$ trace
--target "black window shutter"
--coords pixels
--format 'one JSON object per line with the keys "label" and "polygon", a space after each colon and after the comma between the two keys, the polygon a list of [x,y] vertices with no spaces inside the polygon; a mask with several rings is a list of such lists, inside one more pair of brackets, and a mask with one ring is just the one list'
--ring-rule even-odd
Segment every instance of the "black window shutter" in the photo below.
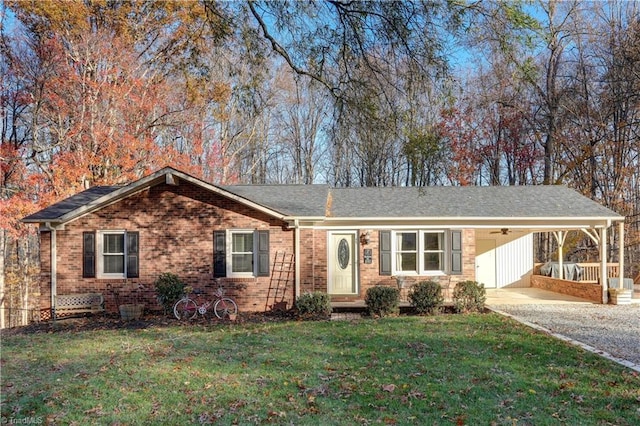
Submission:
{"label": "black window shutter", "polygon": [[214,236],[213,247],[214,251],[213,256],[213,267],[214,277],[226,277],[226,231],[214,231]]}
{"label": "black window shutter", "polygon": [[257,231],[258,242],[257,259],[257,276],[270,276],[269,251],[269,230],[266,231]]}
{"label": "black window shutter", "polygon": [[452,230],[451,233],[451,274],[462,274],[462,231],[458,230]]}
{"label": "black window shutter", "polygon": [[379,231],[379,271],[380,275],[391,275],[392,273],[391,266],[392,262],[391,241],[391,231]]}
{"label": "black window shutter", "polygon": [[139,232],[126,232],[127,244],[126,246],[127,250],[127,278],[139,278]]}
{"label": "black window shutter", "polygon": [[94,232],[83,232],[83,278],[94,278],[96,274],[95,275],[96,253],[96,242],[95,240],[96,236]]}

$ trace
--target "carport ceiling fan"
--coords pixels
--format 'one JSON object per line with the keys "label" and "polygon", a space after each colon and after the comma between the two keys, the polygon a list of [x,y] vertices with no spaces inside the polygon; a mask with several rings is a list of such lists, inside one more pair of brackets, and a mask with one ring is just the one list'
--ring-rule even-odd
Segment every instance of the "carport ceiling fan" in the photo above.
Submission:
{"label": "carport ceiling fan", "polygon": [[498,234],[507,235],[512,231],[507,228],[502,228],[498,231],[493,231],[489,233],[491,234]]}

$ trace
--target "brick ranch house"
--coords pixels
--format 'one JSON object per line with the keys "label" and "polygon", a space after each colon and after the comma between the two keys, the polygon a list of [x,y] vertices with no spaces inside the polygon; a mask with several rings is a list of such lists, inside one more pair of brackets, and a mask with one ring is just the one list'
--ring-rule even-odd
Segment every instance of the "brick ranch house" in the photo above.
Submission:
{"label": "brick ranch house", "polygon": [[[601,253],[607,254],[607,229],[615,222],[623,223],[623,217],[564,186],[494,187],[454,187],[332,188],[326,185],[250,185],[216,186],[168,167],[125,186],[93,187],[22,219],[27,223],[39,224],[41,248],[41,311],[50,312],[58,295],[93,292],[104,293],[106,310],[117,313],[117,304],[109,289],[118,289],[121,299],[142,284],[148,309],[158,308],[152,284],[162,272],[172,272],[194,287],[213,292],[220,283],[243,311],[263,311],[274,306],[290,308],[298,295],[315,290],[329,293],[333,302],[363,301],[367,289],[376,285],[397,285],[398,279],[433,279],[450,288],[461,280],[477,280],[489,288],[530,286],[533,269],[532,232],[551,231],[561,235],[568,230],[582,230],[600,245]],[[604,266],[598,290],[606,304],[606,254],[600,260]]]}

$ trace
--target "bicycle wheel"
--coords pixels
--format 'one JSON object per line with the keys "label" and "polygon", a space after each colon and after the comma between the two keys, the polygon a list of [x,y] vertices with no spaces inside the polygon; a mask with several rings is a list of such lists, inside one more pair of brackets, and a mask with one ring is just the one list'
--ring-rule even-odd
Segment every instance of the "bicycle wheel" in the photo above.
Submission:
{"label": "bicycle wheel", "polygon": [[238,307],[234,300],[229,298],[225,297],[216,301],[214,305],[214,312],[217,318],[224,319],[229,317],[229,315],[236,315],[238,311]]}
{"label": "bicycle wheel", "polygon": [[194,301],[188,298],[183,298],[177,302],[174,306],[174,313],[175,317],[179,320],[193,319],[197,315],[197,311],[198,307]]}

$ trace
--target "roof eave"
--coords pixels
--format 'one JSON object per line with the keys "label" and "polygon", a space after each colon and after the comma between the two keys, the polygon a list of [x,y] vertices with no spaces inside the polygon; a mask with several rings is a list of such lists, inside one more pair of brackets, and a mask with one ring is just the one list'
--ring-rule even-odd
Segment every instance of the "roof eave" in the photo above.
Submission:
{"label": "roof eave", "polygon": [[327,217],[322,224],[327,226],[336,225],[356,225],[367,226],[379,224],[400,225],[414,225],[427,224],[443,226],[460,226],[478,228],[492,228],[504,226],[526,228],[556,228],[560,226],[570,226],[577,229],[585,227],[590,228],[608,227],[614,222],[624,221],[624,216],[614,215],[615,216],[579,217],[568,216],[562,217],[467,217],[460,216],[450,217],[422,217],[418,216],[406,217]]}

